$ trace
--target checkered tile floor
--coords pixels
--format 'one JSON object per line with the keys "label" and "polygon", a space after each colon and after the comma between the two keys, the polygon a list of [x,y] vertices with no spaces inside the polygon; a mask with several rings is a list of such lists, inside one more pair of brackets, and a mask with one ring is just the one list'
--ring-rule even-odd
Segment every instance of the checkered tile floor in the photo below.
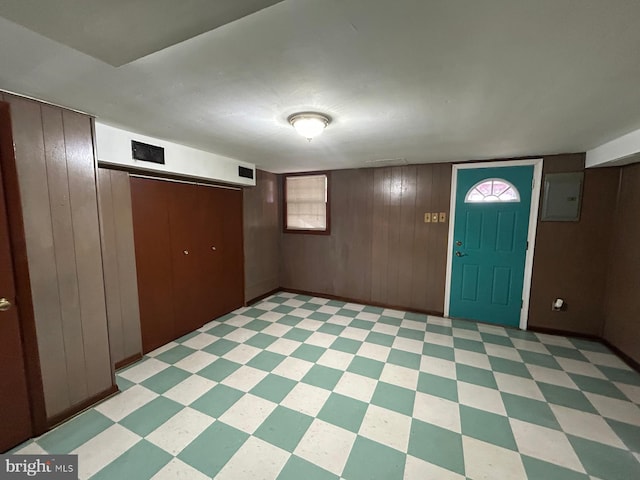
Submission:
{"label": "checkered tile floor", "polygon": [[630,480],[640,478],[640,376],[599,343],[573,339],[290,294],[282,292],[250,308],[241,309],[149,354],[141,361],[117,375],[122,393],[19,449],[20,453],[79,453],[80,479],[263,479],[268,480],[521,479],[559,480],[570,479]]}

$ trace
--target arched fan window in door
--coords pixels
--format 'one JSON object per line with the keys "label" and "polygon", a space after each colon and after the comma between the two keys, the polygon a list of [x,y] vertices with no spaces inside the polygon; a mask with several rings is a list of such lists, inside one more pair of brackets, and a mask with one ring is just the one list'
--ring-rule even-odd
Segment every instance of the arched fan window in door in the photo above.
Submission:
{"label": "arched fan window in door", "polygon": [[498,178],[491,178],[480,181],[471,187],[465,196],[465,203],[500,202],[520,202],[520,196],[516,187],[506,180]]}

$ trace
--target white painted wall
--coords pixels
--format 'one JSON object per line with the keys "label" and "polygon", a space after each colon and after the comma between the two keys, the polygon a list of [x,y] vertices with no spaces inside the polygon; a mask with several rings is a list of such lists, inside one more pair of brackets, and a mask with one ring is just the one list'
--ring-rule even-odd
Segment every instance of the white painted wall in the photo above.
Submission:
{"label": "white painted wall", "polygon": [[622,136],[586,152],[585,166],[588,168],[593,167],[602,167],[632,163],[640,161],[640,129]]}
{"label": "white painted wall", "polygon": [[[99,165],[107,167],[111,165],[133,168],[153,172],[161,172],[194,178],[247,186],[255,186],[255,165],[219,155],[117,128],[96,121],[96,137],[97,153]],[[165,148],[165,165],[132,159],[131,151],[131,139]],[[249,179],[238,176],[238,166],[243,166],[254,170],[254,179]]]}

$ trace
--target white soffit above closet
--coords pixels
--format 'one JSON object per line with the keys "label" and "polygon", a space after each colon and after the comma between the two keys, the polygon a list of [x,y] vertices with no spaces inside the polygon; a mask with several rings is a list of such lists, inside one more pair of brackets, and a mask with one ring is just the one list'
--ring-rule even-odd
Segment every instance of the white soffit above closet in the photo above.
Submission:
{"label": "white soffit above closet", "polygon": [[37,33],[117,67],[231,22],[275,4],[283,0],[88,0],[1,0],[0,5],[0,15]]}
{"label": "white soffit above closet", "polygon": [[[96,151],[99,166],[133,169],[139,172],[145,171],[157,174],[165,174],[176,175],[185,178],[226,183],[245,186],[256,186],[255,165],[211,153],[139,134],[96,122],[95,127]],[[164,157],[164,163],[156,163],[148,161],[136,160],[132,154],[132,140],[163,149]],[[250,178],[240,176],[240,167],[250,172]]]}

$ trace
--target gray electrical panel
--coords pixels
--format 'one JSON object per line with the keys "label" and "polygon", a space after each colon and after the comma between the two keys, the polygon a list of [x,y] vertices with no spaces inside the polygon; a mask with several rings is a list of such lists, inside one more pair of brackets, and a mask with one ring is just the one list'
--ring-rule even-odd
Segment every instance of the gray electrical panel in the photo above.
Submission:
{"label": "gray electrical panel", "polygon": [[573,172],[569,173],[554,173],[546,174],[544,180],[544,192],[541,219],[543,221],[564,221],[575,222],[579,221],[581,204],[582,188],[584,176],[583,172]]}

